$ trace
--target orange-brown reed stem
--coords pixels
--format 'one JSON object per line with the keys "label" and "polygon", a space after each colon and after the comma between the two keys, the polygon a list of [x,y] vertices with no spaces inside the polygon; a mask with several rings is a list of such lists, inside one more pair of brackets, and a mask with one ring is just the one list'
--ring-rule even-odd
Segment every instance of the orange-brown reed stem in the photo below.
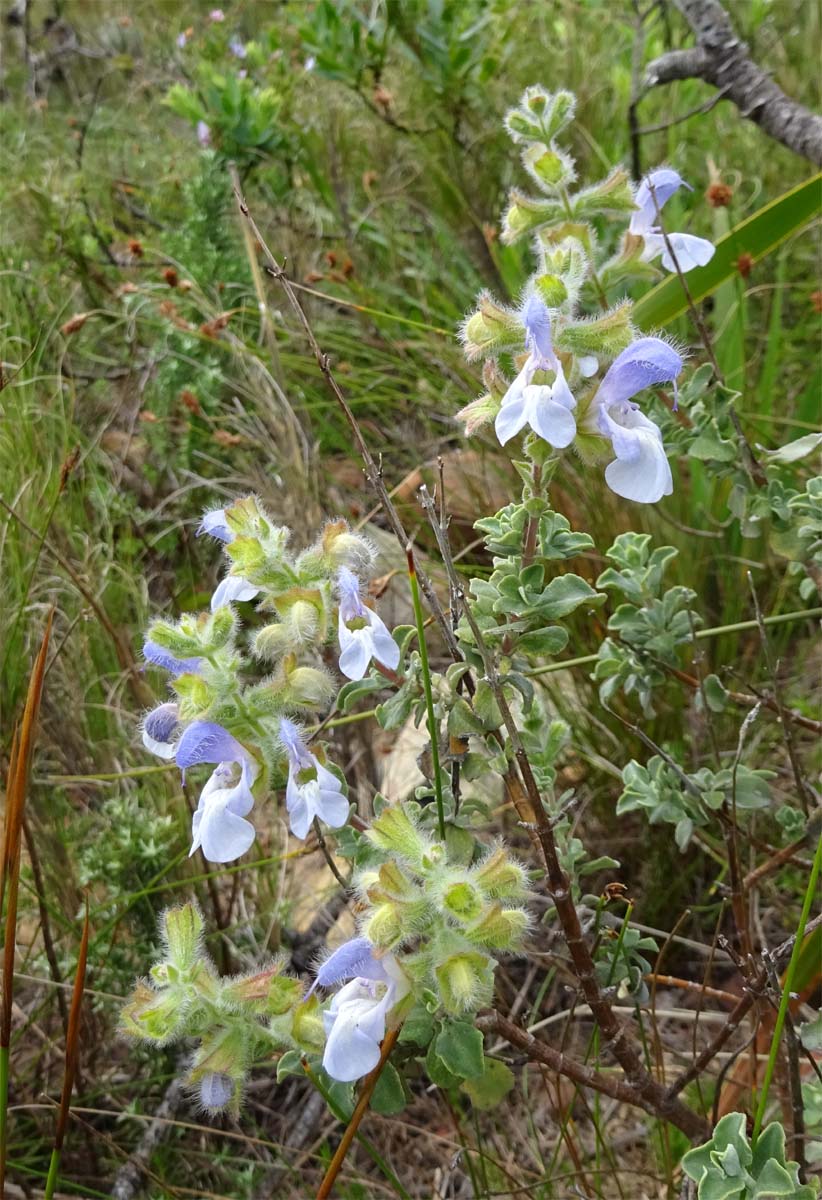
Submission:
{"label": "orange-brown reed stem", "polygon": [[386,1033],[382,1044],[379,1062],[372,1072],[365,1078],[358,1101],[351,1118],[319,1188],[316,1195],[316,1200],[327,1200],[365,1113],[381,1073],[393,1049],[399,1035],[401,1026]]}
{"label": "orange-brown reed stem", "polygon": [[3,892],[7,888],[3,957],[3,987],[0,1008],[0,1196],[5,1195],[5,1174],[7,1151],[7,1121],[10,1048],[21,841],[24,807],[54,612],[53,608],[48,618],[41,646],[30,677],[23,717],[13,747],[7,788],[1,884]]}
{"label": "orange-brown reed stem", "polygon": [[89,939],[89,915],[88,896],[86,895],[85,914],[68,1022],[63,1083],[48,1177],[45,1189],[44,1200],[51,1200],[57,1183],[61,1154],[69,1118],[70,1104],[79,1056],[79,1045],[82,1003],[84,991]]}

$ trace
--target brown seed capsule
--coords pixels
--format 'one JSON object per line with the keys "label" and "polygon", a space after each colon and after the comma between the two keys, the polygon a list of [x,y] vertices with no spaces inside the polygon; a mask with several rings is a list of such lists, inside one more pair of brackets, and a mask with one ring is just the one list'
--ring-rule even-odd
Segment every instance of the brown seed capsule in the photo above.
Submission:
{"label": "brown seed capsule", "polygon": [[179,281],[177,270],[172,267],[166,267],[163,272],[163,277],[168,286],[172,288],[177,288]]}
{"label": "brown seed capsule", "polygon": [[754,263],[752,256],[748,252],[744,252],[738,256],[736,267],[739,273],[743,279],[747,280],[751,273]]}
{"label": "brown seed capsule", "polygon": [[130,239],[128,242],[128,249],[131,255],[136,258],[141,258],[145,252],[142,243],[137,239]]}
{"label": "brown seed capsule", "polygon": [[733,189],[727,184],[721,182],[717,182],[710,185],[705,194],[708,202],[713,208],[727,207],[730,203],[733,196]]}
{"label": "brown seed capsule", "polygon": [[811,303],[815,312],[818,313],[822,313],[822,290],[817,290],[812,293],[810,297]]}

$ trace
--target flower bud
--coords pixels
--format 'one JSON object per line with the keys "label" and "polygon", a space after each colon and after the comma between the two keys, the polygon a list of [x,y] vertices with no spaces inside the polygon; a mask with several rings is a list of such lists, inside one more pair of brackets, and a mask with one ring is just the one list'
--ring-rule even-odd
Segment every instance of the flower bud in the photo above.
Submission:
{"label": "flower bud", "polygon": [[587,219],[592,216],[615,213],[627,213],[635,211],[634,197],[628,173],[621,166],[617,166],[606,179],[583,190],[572,197],[571,204],[574,215],[577,219]]}
{"label": "flower bud", "polygon": [[[418,898],[418,890],[396,862],[392,861],[382,864],[375,876],[369,872],[370,879],[364,892],[372,903],[378,904],[384,901],[396,900],[401,901],[412,901]],[[364,877],[360,878],[360,887],[364,886]]]}
{"label": "flower bud", "polygon": [[294,643],[298,645],[308,645],[317,641],[320,635],[321,599],[320,593],[316,591],[317,602],[312,602],[308,600],[297,600],[288,607],[286,615],[287,623]]}
{"label": "flower bud", "polygon": [[179,972],[187,972],[201,955],[201,942],[204,925],[202,916],[195,903],[189,902],[184,905],[166,910],[163,916],[163,939],[167,948],[170,961]]}
{"label": "flower bud", "polygon": [[319,998],[314,994],[294,1009],[291,1030],[291,1035],[300,1048],[308,1052],[320,1051],[323,1047],[325,1042],[325,1035]]}
{"label": "flower bud", "polygon": [[466,436],[471,436],[480,429],[494,420],[500,408],[500,400],[489,394],[485,394],[471,402],[458,411],[455,416],[457,420],[464,423]]}
{"label": "flower bud", "polygon": [[147,641],[155,644],[178,658],[185,658],[197,655],[201,649],[200,639],[194,634],[193,630],[196,626],[186,630],[181,623],[179,625],[164,621],[155,621],[150,625],[146,637]]}
{"label": "flower bud", "polygon": [[634,341],[635,334],[631,323],[632,301],[626,300],[612,308],[601,316],[566,324],[555,336],[555,348],[580,356],[594,355],[598,358],[612,359]]}
{"label": "flower bud", "polygon": [[345,566],[355,572],[366,572],[373,564],[375,556],[374,550],[368,540],[350,530],[347,523],[341,519],[334,522],[329,522],[324,528],[321,539],[322,551],[330,573],[336,572],[340,567]]}
{"label": "flower bud", "polygon": [[491,355],[497,351],[522,342],[523,327],[518,315],[498,304],[488,292],[484,292],[480,295],[478,309],[466,319],[461,328],[461,335],[467,359],[471,362],[478,357]]}
{"label": "flower bud", "polygon": [[200,717],[208,711],[213,701],[212,691],[208,684],[198,675],[191,673],[185,673],[173,680],[172,686],[180,701],[180,715],[183,721],[187,721]]}
{"label": "flower bud", "polygon": [[403,807],[396,805],[385,808],[373,822],[367,834],[369,840],[381,850],[398,855],[413,865],[421,864],[430,844],[427,838],[415,825]]}
{"label": "flower bud", "polygon": [[211,652],[223,648],[231,642],[236,626],[236,616],[229,604],[218,608],[210,617],[203,632],[203,638],[201,644],[201,649]]}
{"label": "flower bud", "polygon": [[539,122],[529,118],[516,108],[509,111],[504,118],[504,124],[507,131],[515,142],[526,140],[538,140],[542,135],[542,129]]}
{"label": "flower bud", "polygon": [[562,278],[555,274],[546,273],[536,277],[535,286],[548,308],[559,308],[568,298],[568,289]]}
{"label": "flower bud", "polygon": [[281,974],[282,964],[278,963],[269,969],[246,977],[229,981],[223,985],[221,997],[224,1002],[241,1006],[250,1006],[256,1012],[278,1017],[293,1008],[300,1002],[304,986],[297,979],[287,975]]}
{"label": "flower bud", "polygon": [[257,538],[244,536],[235,538],[225,549],[233,564],[233,568],[230,574],[248,578],[265,566],[266,562],[266,555],[261,543]]}
{"label": "flower bud", "polygon": [[235,538],[252,538],[267,539],[272,531],[272,527],[256,497],[251,495],[236,501],[225,509],[226,524]]}
{"label": "flower bud", "polygon": [[318,668],[308,667],[297,667],[287,675],[284,689],[281,694],[282,703],[287,707],[314,709],[325,707],[331,700],[336,689],[328,674]]}
{"label": "flower bud", "polygon": [[527,914],[521,909],[515,908],[503,909],[496,903],[484,913],[479,921],[465,930],[465,937],[474,943],[491,949],[513,951],[519,946],[528,924]]}
{"label": "flower bud", "polygon": [[281,657],[292,649],[292,640],[290,627],[284,622],[277,622],[262,627],[253,635],[251,644],[252,652],[256,658],[271,661],[275,660]]}
{"label": "flower bud", "polygon": [[516,861],[510,857],[504,848],[500,847],[475,868],[474,877],[478,885],[489,897],[518,899],[524,898],[528,890],[527,876],[524,868]]}
{"label": "flower bud", "polygon": [[[205,1080],[212,1076],[222,1077],[220,1083],[214,1083],[215,1095],[228,1095],[227,1101],[235,1112],[239,1107],[240,1090],[248,1066],[249,1046],[246,1031],[241,1028],[220,1028],[216,1033],[206,1036],[195,1053],[188,1083],[200,1087]],[[228,1094],[229,1080],[234,1086]],[[212,1084],[208,1083],[206,1087],[207,1092]]]}
{"label": "flower bud", "polygon": [[211,1112],[219,1112],[227,1106],[234,1095],[236,1088],[235,1082],[230,1075],[220,1072],[207,1072],[200,1080],[200,1101],[204,1109]]}
{"label": "flower bud", "polygon": [[384,949],[392,949],[409,931],[406,923],[405,929],[400,908],[392,902],[387,902],[377,906],[372,914],[364,924],[362,932],[374,946]]}
{"label": "flower bud", "polygon": [[559,217],[563,211],[558,201],[546,199],[532,199],[513,189],[510,195],[509,206],[503,217],[503,225],[501,239],[504,244],[511,244],[526,234]]}
{"label": "flower bud", "polygon": [[481,953],[468,951],[452,955],[434,969],[442,1003],[449,1012],[456,1014],[476,1010],[491,997],[493,986],[493,962]]}
{"label": "flower bud", "polygon": [[181,997],[172,988],[153,989],[143,982],[138,983],[132,996],[122,1010],[120,1018],[121,1029],[126,1035],[161,1043],[172,1039],[178,1031],[185,1015],[184,1005]]}
{"label": "flower bud", "polygon": [[553,191],[560,187],[572,183],[575,177],[574,165],[570,157],[554,147],[548,147],[541,141],[529,146],[523,154],[523,165],[538,185],[545,190]]}
{"label": "flower bud", "polygon": [[481,914],[483,903],[482,898],[477,889],[464,879],[450,884],[443,893],[442,901],[445,912],[463,924],[473,921]]}

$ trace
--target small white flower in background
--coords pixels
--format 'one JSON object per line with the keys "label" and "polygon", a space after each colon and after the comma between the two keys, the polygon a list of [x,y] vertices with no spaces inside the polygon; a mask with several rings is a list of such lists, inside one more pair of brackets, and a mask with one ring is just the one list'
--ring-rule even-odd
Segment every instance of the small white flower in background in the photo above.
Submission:
{"label": "small white flower in background", "polygon": [[182,49],[186,46],[188,39],[188,35],[187,31],[183,31],[178,34],[176,39],[176,43],[177,47]]}
{"label": "small white flower in background", "polygon": [[222,9],[216,8],[209,13],[209,20],[213,23],[221,23],[225,21],[225,15]]}
{"label": "small white flower in background", "polygon": [[177,765],[183,769],[203,763],[217,764],[201,793],[198,806],[192,821],[192,855],[199,847],[208,861],[224,863],[237,859],[249,850],[255,839],[254,825],[244,819],[255,803],[252,788],[259,771],[257,762],[239,741],[219,724],[205,721],[194,721],[185,731],[178,743],[175,755]]}
{"label": "small white flower in background", "polygon": [[[631,234],[642,237],[645,243],[642,255],[643,261],[649,262],[662,255],[662,266],[671,273],[677,269],[658,223],[658,212],[672,195],[682,187],[691,187],[671,168],[660,168],[647,175],[639,185],[635,198],[637,209],[632,215],[629,228]],[[667,233],[667,239],[673,251],[680,271],[684,273],[698,266],[705,266],[713,256],[716,247],[709,241],[687,233]]]}
{"label": "small white flower in background", "polygon": [[[212,596],[210,606],[212,611],[216,611],[219,607],[235,602],[254,599],[261,589],[238,575],[228,574],[218,585]],[[197,532],[197,537],[205,533],[226,544],[231,542],[235,535],[228,525],[224,509],[216,509],[205,512]]]}
{"label": "small white flower in background", "polygon": [[296,726],[288,719],[282,717],[279,727],[279,736],[285,748],[289,766],[286,793],[286,807],[289,814],[291,831],[298,838],[305,839],[315,817],[320,819],[331,828],[338,828],[344,825],[348,817],[349,806],[339,779],[318,761],[315,755],[309,751]]}
{"label": "small white flower in background", "polygon": [[674,348],[659,338],[643,338],[634,342],[619,355],[607,371],[594,400],[598,431],[611,440],[616,458],[605,469],[606,484],[619,496],[641,503],[654,503],[673,491],[672,475],[659,428],[630,401],[638,392],[657,383],[675,381],[683,366],[682,358]]}
{"label": "small white flower in background", "polygon": [[196,127],[197,139],[200,146],[206,148],[210,146],[211,142],[211,133],[209,125],[204,120],[199,120]]}
{"label": "small white flower in background", "polygon": [[171,759],[175,757],[177,740],[180,729],[178,705],[172,701],[160,705],[147,714],[143,722],[142,733],[143,745],[152,753],[163,759]]}
{"label": "small white flower in background", "polygon": [[[576,436],[576,425],[572,410],[576,407],[576,401],[567,384],[562,366],[553,350],[550,317],[547,307],[539,296],[532,293],[523,306],[521,315],[525,326],[528,356],[521,370],[503,397],[500,410],[495,421],[495,430],[499,440],[503,445],[527,425],[536,433],[556,449],[567,447]],[[538,370],[554,371],[555,377],[553,384],[535,384],[531,381]]]}
{"label": "small white flower in background", "polygon": [[245,59],[247,56],[246,46],[238,36],[234,36],[230,40],[228,44],[229,49],[233,56],[239,59]]}
{"label": "small white flower in background", "polygon": [[378,959],[366,938],[356,938],[342,946],[322,965],[317,975],[317,985],[326,986],[346,978],[355,970],[358,974],[336,993],[323,1017],[327,1040],[322,1062],[329,1077],[342,1082],[352,1082],[368,1074],[379,1063],[381,1042],[385,1036],[388,1013],[409,993],[410,985],[408,978],[393,955],[389,953]]}
{"label": "small white flower in background", "polygon": [[360,586],[356,576],[347,567],[341,567],[337,574],[337,585],[339,593],[339,608],[338,633],[341,651],[339,659],[339,669],[348,679],[357,680],[362,679],[372,659],[394,671],[400,663],[400,649],[385,624],[375,612],[363,604],[360,594]]}

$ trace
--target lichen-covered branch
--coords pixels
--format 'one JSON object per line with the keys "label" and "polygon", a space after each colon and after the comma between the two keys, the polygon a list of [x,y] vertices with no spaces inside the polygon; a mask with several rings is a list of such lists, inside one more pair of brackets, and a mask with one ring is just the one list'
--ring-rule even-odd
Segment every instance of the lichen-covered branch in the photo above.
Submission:
{"label": "lichen-covered branch", "polygon": [[746,43],[737,36],[727,13],[718,0],[674,0],[696,37],[696,47],[667,52],[649,64],[645,77],[646,89],[678,80],[697,78],[723,91],[725,97],[733,102],[743,115],[784,145],[817,165],[822,165],[822,117],[786,95],[768,73],[751,59]]}

